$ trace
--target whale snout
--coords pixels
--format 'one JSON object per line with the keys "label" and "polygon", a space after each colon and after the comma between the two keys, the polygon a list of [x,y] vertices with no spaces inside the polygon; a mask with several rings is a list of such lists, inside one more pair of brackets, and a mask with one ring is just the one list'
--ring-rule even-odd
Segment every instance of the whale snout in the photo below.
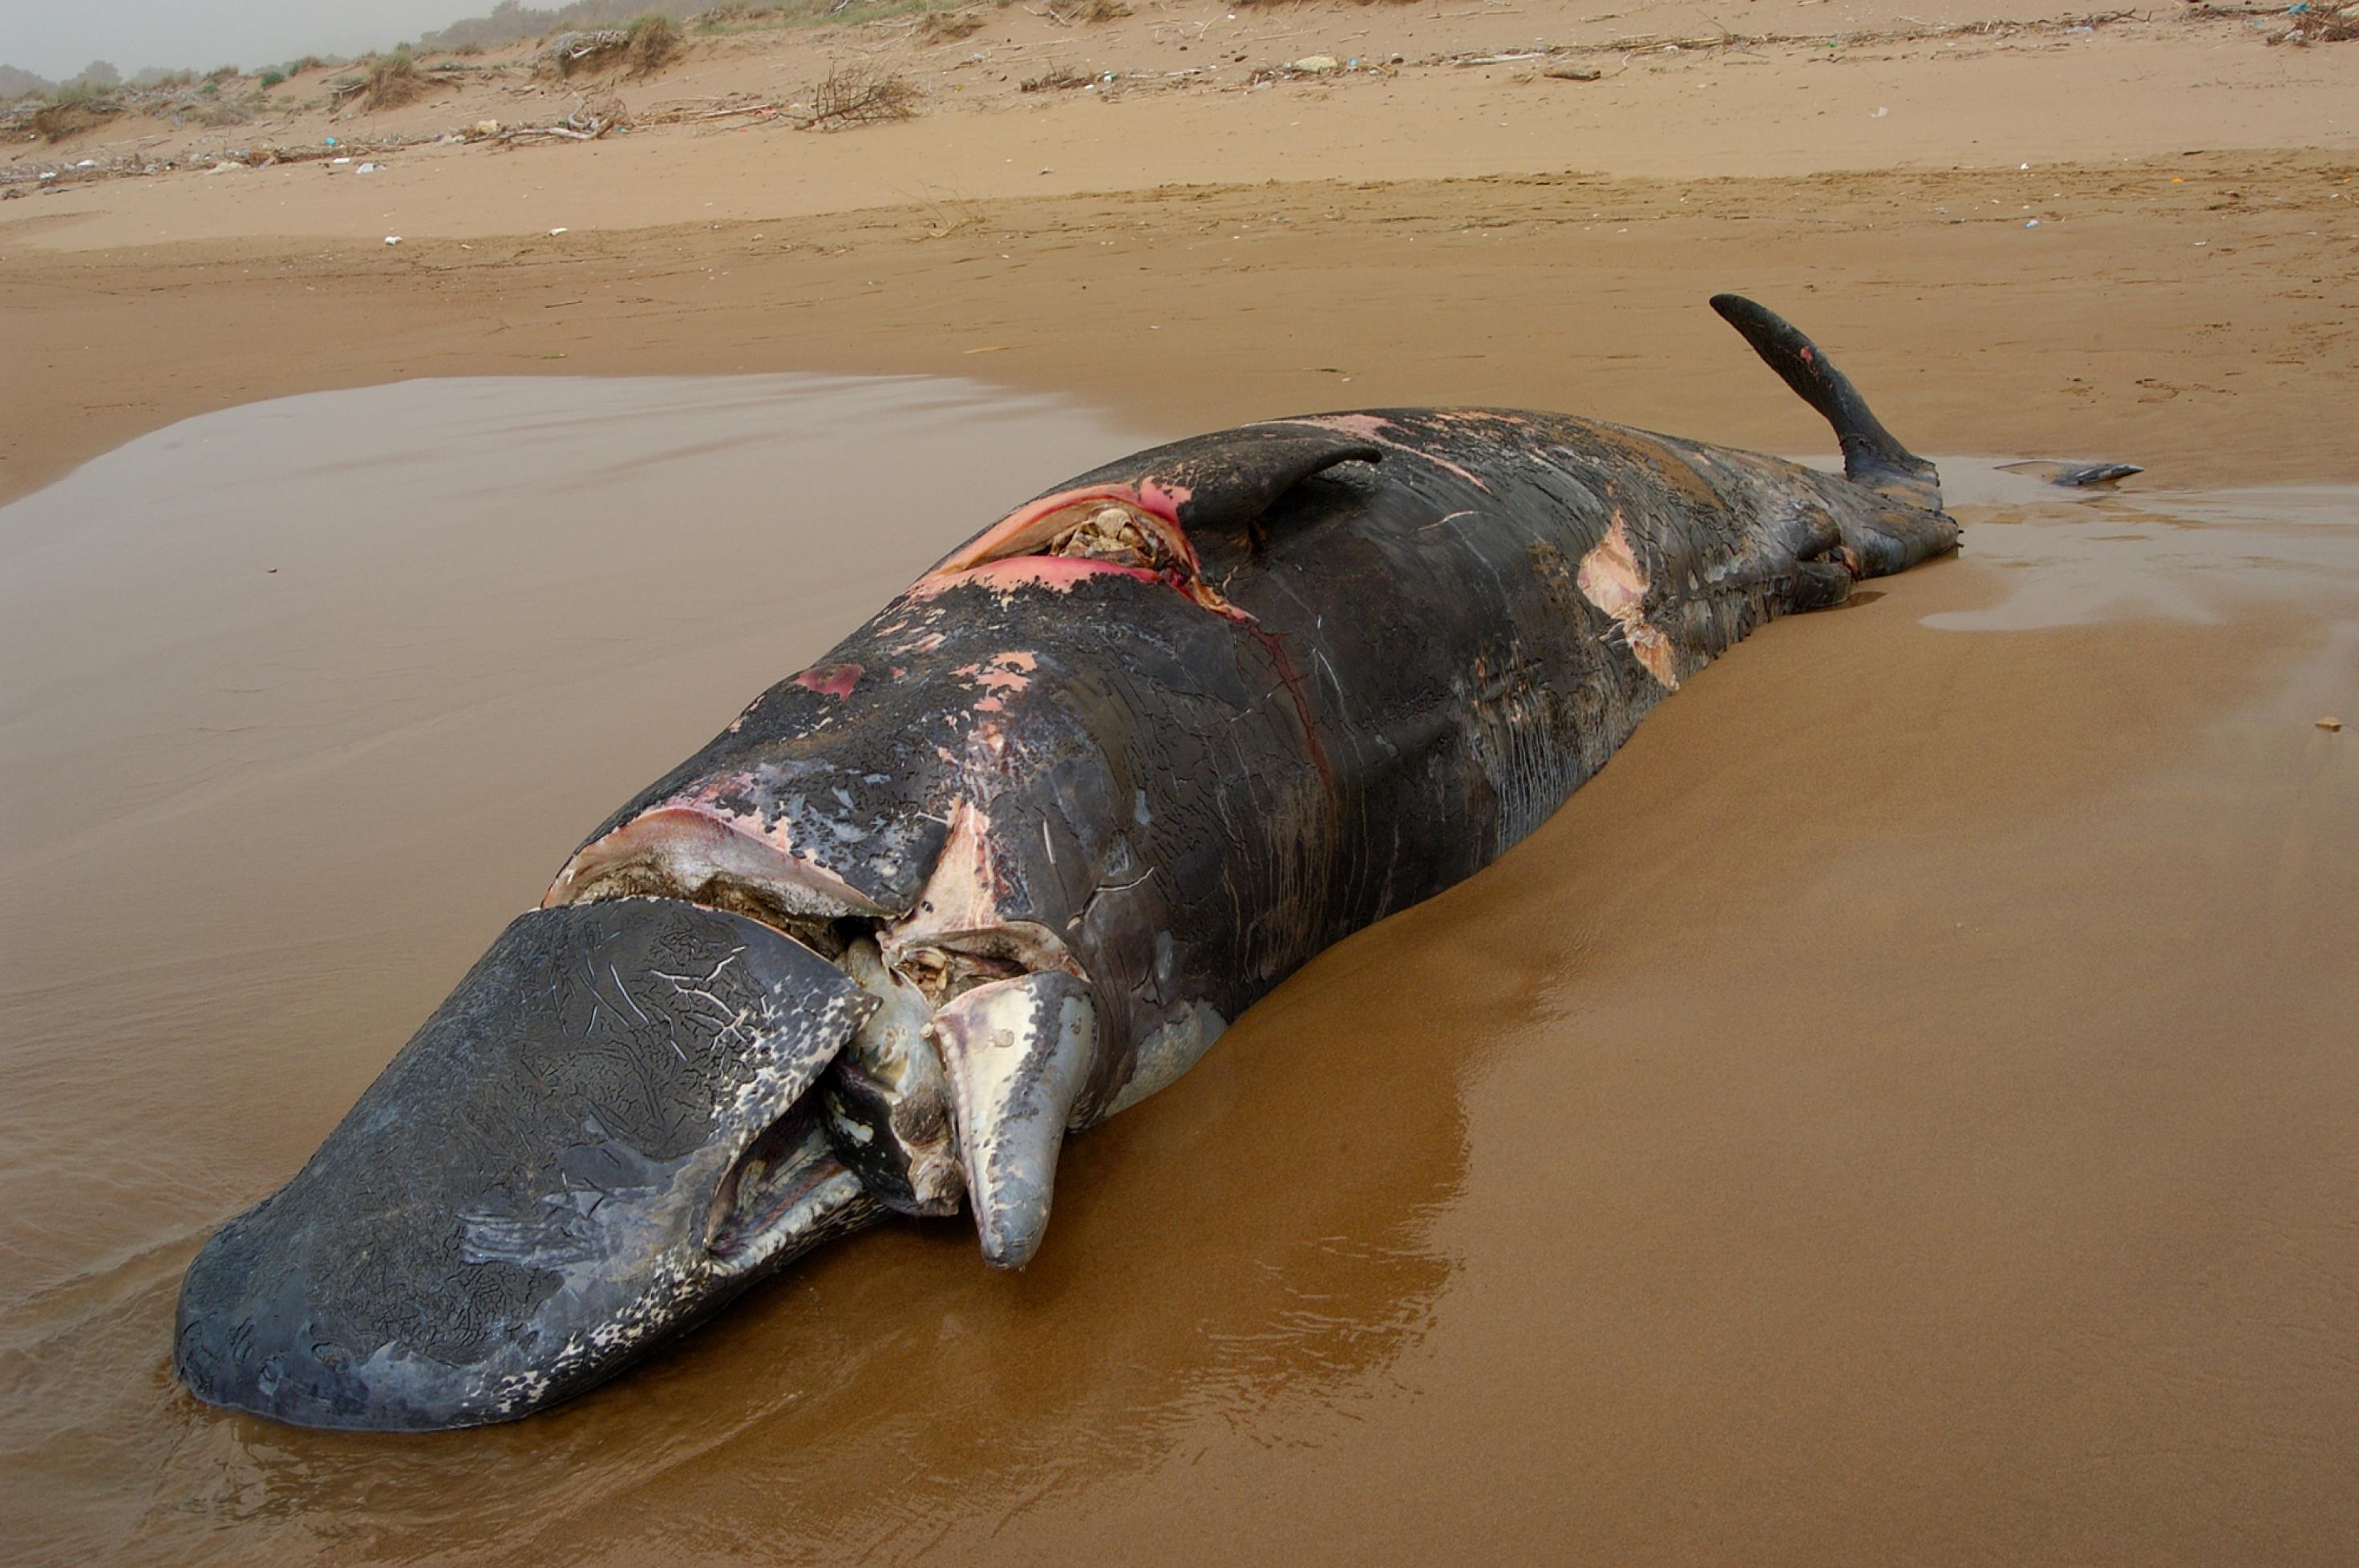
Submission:
{"label": "whale snout", "polygon": [[[415,1342],[388,1336],[381,1314],[353,1315],[333,1280],[312,1273],[300,1238],[277,1230],[258,1212],[228,1224],[202,1248],[184,1280],[173,1339],[175,1369],[192,1392],[211,1403],[305,1426],[395,1431],[440,1429],[503,1419],[519,1388],[505,1388],[481,1366],[482,1352],[515,1336],[515,1322],[483,1322],[477,1345],[454,1344],[427,1334]],[[427,1302],[377,1303],[422,1325],[440,1313],[420,1314]]]}
{"label": "whale snout", "polygon": [[745,918],[672,901],[635,898],[530,913],[511,925],[286,1187],[221,1227],[188,1267],[178,1308],[173,1360],[187,1387],[209,1402],[309,1426],[421,1431],[509,1420],[579,1393],[705,1315],[776,1264],[881,1212],[861,1183],[831,1154],[811,1087],[875,1003],[839,969],[780,932]]}

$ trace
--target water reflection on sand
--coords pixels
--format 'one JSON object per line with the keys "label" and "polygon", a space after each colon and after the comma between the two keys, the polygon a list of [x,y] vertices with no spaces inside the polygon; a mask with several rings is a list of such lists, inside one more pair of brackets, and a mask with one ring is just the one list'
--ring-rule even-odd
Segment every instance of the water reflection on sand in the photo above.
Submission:
{"label": "water reflection on sand", "polygon": [[960,383],[769,378],[421,383],[234,409],[158,432],[0,514],[0,937],[7,956],[0,1068],[0,1533],[28,1561],[569,1560],[1380,1561],[1484,1546],[1502,1558],[2198,1556],[2349,1538],[2359,1269],[2347,1218],[2359,1140],[2347,912],[2359,904],[2359,763],[2317,714],[2359,719],[2359,493],[2348,488],[2174,494],[2151,474],[2114,496],[2047,491],[1982,463],[1946,463],[1970,549],[1843,612],[1775,626],[1669,702],[1601,779],[1500,867],[1329,954],[1249,1015],[1188,1080],[1069,1149],[1050,1243],[1020,1278],[984,1271],[962,1222],[875,1231],[801,1267],[635,1373],[549,1417],[477,1433],[390,1439],[301,1433],[201,1408],[171,1382],[165,1346],[177,1274],[207,1228],[285,1177],[582,831],[998,509],[1149,437],[1068,405]]}

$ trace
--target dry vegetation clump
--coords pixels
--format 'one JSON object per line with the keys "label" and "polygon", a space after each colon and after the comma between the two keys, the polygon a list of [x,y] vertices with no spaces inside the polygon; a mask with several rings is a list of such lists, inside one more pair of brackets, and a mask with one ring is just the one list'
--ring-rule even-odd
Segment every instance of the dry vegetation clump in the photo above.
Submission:
{"label": "dry vegetation clump", "polygon": [[376,58],[360,81],[359,88],[363,107],[370,112],[397,107],[411,103],[422,95],[426,87],[407,48]]}
{"label": "dry vegetation clump", "polygon": [[864,65],[832,65],[827,77],[810,90],[810,113],[799,117],[804,127],[823,129],[909,119],[916,115],[920,96],[917,89],[899,74],[880,71]]}
{"label": "dry vegetation clump", "polygon": [[542,74],[552,74],[568,79],[580,72],[600,70],[612,62],[612,59],[629,46],[629,33],[616,27],[588,32],[566,32],[555,39],[541,55],[538,69]]}
{"label": "dry vegetation clump", "polygon": [[625,62],[633,74],[642,76],[653,73],[677,56],[682,48],[679,27],[669,16],[651,11],[634,19],[626,28]]}
{"label": "dry vegetation clump", "polygon": [[1026,93],[1067,91],[1087,86],[1092,78],[1077,74],[1062,68],[1055,68],[1039,76],[1024,80],[1019,82],[1019,92]]}
{"label": "dry vegetation clump", "polygon": [[726,0],[726,2],[698,12],[690,20],[696,32],[708,35],[728,34],[780,25],[783,13],[781,5],[752,0]]}
{"label": "dry vegetation clump", "polygon": [[2314,0],[2307,8],[2297,8],[2288,16],[2290,24],[2284,32],[2272,33],[2268,40],[2271,44],[2290,44],[2299,48],[2317,43],[2345,42],[2359,39],[2359,5],[2320,4]]}
{"label": "dry vegetation clump", "polygon": [[28,121],[32,130],[49,143],[59,142],[111,121],[125,112],[119,100],[93,95],[69,94],[35,111]]}
{"label": "dry vegetation clump", "polygon": [[1093,25],[1110,22],[1134,15],[1133,7],[1123,0],[1049,0],[1045,9],[1049,19],[1063,25]]}
{"label": "dry vegetation clump", "polygon": [[967,10],[927,11],[918,26],[917,36],[921,43],[929,44],[959,41],[973,36],[986,27],[986,18],[978,13]]}

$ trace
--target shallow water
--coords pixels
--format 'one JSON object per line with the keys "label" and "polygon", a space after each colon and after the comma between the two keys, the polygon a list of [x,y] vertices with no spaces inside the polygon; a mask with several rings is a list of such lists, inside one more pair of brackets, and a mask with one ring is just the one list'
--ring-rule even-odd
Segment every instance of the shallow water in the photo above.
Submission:
{"label": "shallow water", "polygon": [[177,1275],[209,1227],[283,1180],[585,828],[1005,506],[1151,437],[1066,404],[954,383],[758,379],[426,382],[232,409],[154,434],[0,514],[0,1526],[21,1561],[1386,1561],[1481,1547],[1498,1559],[2325,1561],[2359,1531],[2348,1456],[2359,1449],[2359,995],[2348,918],[2359,903],[2359,740],[2311,721],[2359,718],[2359,488],[2075,495],[1968,461],[1943,464],[1970,530],[1966,557],[1865,589],[1845,610],[1774,625],[1664,706],[1599,781],[1493,871],[1334,950],[1245,1017],[1194,1075],[1068,1149],[1049,1243],[1020,1278],[984,1271],[963,1222],[875,1231],[818,1258],[606,1390],[515,1427],[413,1439],[310,1434],[206,1409],[176,1389],[166,1358]]}

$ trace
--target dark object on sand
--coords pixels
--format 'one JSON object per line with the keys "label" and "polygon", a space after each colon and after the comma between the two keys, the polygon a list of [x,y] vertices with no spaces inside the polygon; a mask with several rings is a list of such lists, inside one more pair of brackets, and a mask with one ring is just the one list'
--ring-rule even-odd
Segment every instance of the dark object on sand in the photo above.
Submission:
{"label": "dark object on sand", "polygon": [[2084,488],[2108,485],[2144,471],[2142,466],[2129,463],[2077,463],[2048,460],[2031,460],[1999,465],[2005,471],[2020,473],[2060,487]]}
{"label": "dark object on sand", "polygon": [[772,687],[715,740],[592,832],[534,909],[513,923],[284,1189],[223,1227],[190,1266],[179,1308],[175,1365],[204,1400],[306,1425],[419,1430],[502,1421],[548,1407],[599,1382],[817,1243],[886,1216],[972,1212],[987,1261],[1020,1268],[1042,1241],[1062,1141],[1176,1080],[1242,1011],[1324,947],[1477,871],[1544,821],[1680,682],[1773,616],[1841,603],[1859,579],[1898,571],[1956,546],[1932,466],[1900,447],[1808,339],[1749,300],[1712,303],[1838,431],[1847,475],[1558,414],[1393,409],[1277,420],[1172,444],[1108,464],[1026,504],[961,546],[814,665]]}

